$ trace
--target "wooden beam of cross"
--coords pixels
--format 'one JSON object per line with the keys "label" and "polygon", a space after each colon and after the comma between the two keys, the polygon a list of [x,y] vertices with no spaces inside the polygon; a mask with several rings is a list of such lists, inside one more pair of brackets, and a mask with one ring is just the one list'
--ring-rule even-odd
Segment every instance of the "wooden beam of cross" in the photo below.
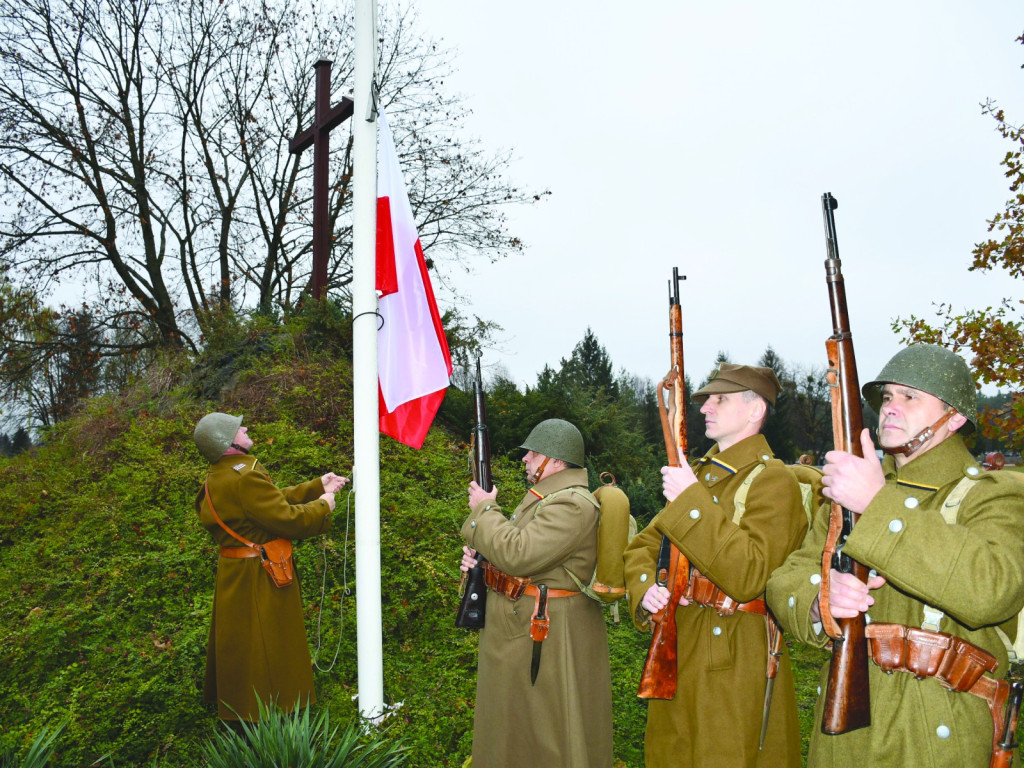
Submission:
{"label": "wooden beam of cross", "polygon": [[314,150],[313,211],[313,243],[312,296],[318,300],[323,299],[326,293],[331,236],[328,211],[329,187],[329,132],[353,114],[354,102],[345,96],[336,106],[330,107],[331,81],[331,61],[321,59],[315,63],[315,112],[313,125],[297,134],[289,142],[289,152],[298,155],[312,144]]}

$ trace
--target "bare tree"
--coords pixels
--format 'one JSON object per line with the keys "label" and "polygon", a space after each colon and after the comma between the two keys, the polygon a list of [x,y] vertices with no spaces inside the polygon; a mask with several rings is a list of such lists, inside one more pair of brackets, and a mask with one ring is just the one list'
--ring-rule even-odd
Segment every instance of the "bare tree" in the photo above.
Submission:
{"label": "bare tree", "polygon": [[[290,155],[287,141],[313,120],[314,61],[331,58],[336,98],[351,89],[353,24],[351,13],[325,12],[309,0],[187,0],[179,4],[147,0],[0,0],[0,226],[0,279],[17,291],[27,287],[44,299],[57,287],[74,288],[88,305],[102,356],[164,348],[199,349],[212,312],[254,308],[267,312],[293,307],[308,293],[311,267],[312,153]],[[452,54],[415,32],[415,13],[382,13],[378,86],[397,142],[425,252],[440,282],[448,269],[467,267],[474,258],[499,259],[523,247],[506,229],[505,206],[532,203],[542,196],[513,187],[502,175],[510,155],[489,153],[460,135],[466,110],[445,88]],[[351,280],[351,126],[343,126],[332,134],[330,218],[333,236],[328,291],[346,301]],[[8,335],[15,324],[3,324],[0,358],[13,348],[32,348],[32,337]]]}
{"label": "bare tree", "polygon": [[800,451],[813,453],[819,462],[823,461],[824,453],[833,448],[830,394],[824,367],[814,367],[809,369],[798,368],[794,371],[792,379],[793,390],[790,403],[793,439]]}

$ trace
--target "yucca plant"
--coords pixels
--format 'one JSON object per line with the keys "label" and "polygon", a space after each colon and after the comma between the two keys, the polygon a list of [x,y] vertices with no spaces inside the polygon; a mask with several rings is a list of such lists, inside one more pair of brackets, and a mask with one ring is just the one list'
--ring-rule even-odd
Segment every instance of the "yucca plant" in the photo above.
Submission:
{"label": "yucca plant", "polygon": [[23,759],[19,761],[13,748],[9,748],[0,753],[0,768],[44,768],[48,763],[53,753],[56,740],[67,724],[62,722],[51,734],[48,727],[44,727],[36,738]]}
{"label": "yucca plant", "polygon": [[283,765],[292,768],[395,768],[404,764],[407,749],[399,743],[387,743],[385,730],[362,743],[357,723],[352,720],[338,737],[339,726],[331,728],[328,709],[324,708],[311,718],[310,708],[298,705],[288,714],[274,706],[266,707],[261,701],[259,721],[253,724],[242,722],[243,734],[226,728],[204,746],[201,767],[206,768],[278,768]]}

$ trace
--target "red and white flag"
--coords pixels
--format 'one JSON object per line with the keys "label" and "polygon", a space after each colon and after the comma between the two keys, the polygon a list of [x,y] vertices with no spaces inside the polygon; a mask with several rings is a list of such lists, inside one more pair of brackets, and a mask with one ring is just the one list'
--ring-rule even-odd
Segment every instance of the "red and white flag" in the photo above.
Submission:
{"label": "red and white flag", "polygon": [[378,359],[380,431],[413,448],[420,449],[449,384],[453,366],[401,172],[393,139],[384,115],[380,111],[377,194],[376,288],[380,293],[379,308],[382,324],[378,334]]}

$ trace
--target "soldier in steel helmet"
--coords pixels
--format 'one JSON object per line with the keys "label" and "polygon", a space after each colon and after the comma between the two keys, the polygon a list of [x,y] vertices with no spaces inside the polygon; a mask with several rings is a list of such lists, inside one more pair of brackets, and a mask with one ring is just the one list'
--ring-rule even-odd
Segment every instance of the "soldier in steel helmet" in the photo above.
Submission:
{"label": "soldier in steel helmet", "polygon": [[[522,459],[531,487],[511,516],[506,517],[496,500],[497,487],[486,493],[473,481],[469,487],[470,514],[460,530],[466,542],[461,568],[465,571],[477,564],[477,553],[486,559],[486,623],[480,634],[472,768],[535,768],[542,765],[563,768],[609,768],[612,764],[612,728],[610,674],[606,629],[602,607],[580,590],[594,575],[598,550],[598,503],[587,488],[583,437],[574,425],[558,418],[540,421],[520,447],[527,451]],[[549,625],[545,638],[535,617],[547,614]]]}
{"label": "soldier in steel helmet", "polygon": [[[839,735],[824,735],[817,726],[811,736],[808,766],[933,766],[941,768],[983,768],[989,765],[996,743],[1003,735],[1008,656],[999,625],[1015,633],[1017,615],[1024,603],[1024,528],[1021,524],[1024,489],[1000,472],[983,472],[965,446],[964,437],[977,427],[976,392],[970,371],[961,357],[937,345],[915,344],[900,350],[861,391],[879,417],[878,442],[885,456],[880,462],[867,429],[861,435],[863,458],[839,450],[826,454],[823,494],[860,516],[844,545],[845,553],[871,570],[867,584],[833,569],[829,574],[828,608],[834,618],[852,618],[866,612],[871,725]],[[820,569],[829,515],[821,513],[802,547],[770,578],[768,601],[787,630],[804,642],[824,647],[828,639],[821,629]],[[959,673],[976,663],[986,672],[974,683]],[[928,657],[938,666],[917,663]],[[820,696],[816,722],[822,722]]]}
{"label": "soldier in steel helmet", "polygon": [[254,444],[240,416],[213,412],[203,417],[195,427],[194,442],[210,466],[206,481],[195,498],[195,508],[203,525],[220,548],[207,653],[205,701],[217,706],[219,717],[237,730],[239,720],[253,722],[259,718],[259,701],[287,709],[316,701],[298,581],[279,589],[261,566],[258,553],[229,534],[216,518],[245,540],[261,546],[275,539],[303,539],[328,531],[337,491],[349,481],[333,472],[294,487],[278,488],[256,458],[249,453]]}
{"label": "soldier in steel helmet", "polygon": [[[783,462],[775,458],[761,430],[782,387],[771,368],[723,363],[706,386],[691,395],[700,403],[707,437],[716,441],[707,454],[688,465],[662,468],[663,488],[668,504],[628,546],[625,555],[625,575],[631,613],[638,628],[647,630],[650,616],[669,604],[670,591],[656,583],[657,557],[664,536],[690,561],[689,582],[694,588],[693,599],[681,598],[675,614],[677,629],[677,688],[673,699],[649,701],[645,742],[646,767],[694,766],[783,768],[801,765],[799,727],[792,672],[784,643],[776,643],[770,658],[769,638],[778,639],[777,628],[767,615],[763,595],[768,576],[801,542],[808,526],[799,483]],[[778,668],[768,696],[767,671],[778,659]]]}

